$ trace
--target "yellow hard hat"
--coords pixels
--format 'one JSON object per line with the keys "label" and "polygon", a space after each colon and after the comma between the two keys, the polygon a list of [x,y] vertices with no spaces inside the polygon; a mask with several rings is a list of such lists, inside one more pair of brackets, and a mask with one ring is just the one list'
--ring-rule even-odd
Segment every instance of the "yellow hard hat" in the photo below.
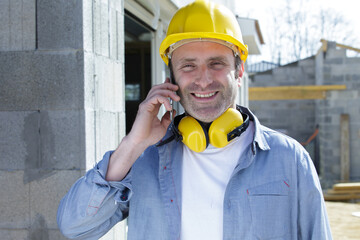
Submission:
{"label": "yellow hard hat", "polygon": [[238,23],[233,13],[229,9],[222,5],[205,0],[196,0],[196,1],[179,9],[172,18],[168,28],[166,37],[160,45],[159,52],[164,62],[168,65],[169,57],[169,47],[180,41],[194,39],[208,39],[221,40],[228,44],[234,45],[239,51],[241,60],[245,61],[248,54],[248,47],[243,42],[241,31]]}

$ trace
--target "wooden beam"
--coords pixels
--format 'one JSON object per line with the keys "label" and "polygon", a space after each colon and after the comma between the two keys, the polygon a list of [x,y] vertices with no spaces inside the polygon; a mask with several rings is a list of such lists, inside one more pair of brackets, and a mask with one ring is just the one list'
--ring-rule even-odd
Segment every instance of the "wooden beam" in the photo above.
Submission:
{"label": "wooden beam", "polygon": [[360,182],[347,182],[345,183],[338,183],[333,185],[333,189],[336,191],[360,191]]}
{"label": "wooden beam", "polygon": [[344,181],[349,181],[350,175],[350,148],[349,123],[349,114],[341,114],[340,122],[341,134],[341,139],[340,137],[341,145],[341,159],[340,163],[341,169],[341,180]]}
{"label": "wooden beam", "polygon": [[353,200],[360,199],[360,194],[356,194],[352,193],[348,194],[349,193],[343,194],[326,194],[325,192],[324,196],[324,200],[327,201],[342,201]]}
{"label": "wooden beam", "polygon": [[[360,49],[358,48],[353,47],[351,46],[338,43],[336,43],[336,47],[338,47],[354,51],[359,52],[360,52]],[[322,44],[321,50],[326,51],[327,51],[327,45],[328,41],[324,39],[321,39],[320,42],[322,42],[323,46]]]}
{"label": "wooden beam", "polygon": [[312,85],[308,86],[288,86],[266,87],[249,87],[249,100],[252,101],[276,100],[286,100],[295,99],[299,100],[306,99],[326,99],[326,91],[337,90],[342,90],[346,89],[346,85]]}

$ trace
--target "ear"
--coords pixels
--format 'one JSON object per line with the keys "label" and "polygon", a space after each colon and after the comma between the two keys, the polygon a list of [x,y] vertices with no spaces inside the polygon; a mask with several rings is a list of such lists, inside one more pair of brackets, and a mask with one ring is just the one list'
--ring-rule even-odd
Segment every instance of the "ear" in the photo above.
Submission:
{"label": "ear", "polygon": [[244,73],[244,63],[242,60],[241,65],[241,67],[239,72],[239,76],[241,79]]}
{"label": "ear", "polygon": [[241,83],[242,77],[244,73],[244,63],[242,60],[241,65],[241,66],[239,70],[239,75],[237,79],[239,80],[237,80],[238,82],[238,87],[241,87]]}

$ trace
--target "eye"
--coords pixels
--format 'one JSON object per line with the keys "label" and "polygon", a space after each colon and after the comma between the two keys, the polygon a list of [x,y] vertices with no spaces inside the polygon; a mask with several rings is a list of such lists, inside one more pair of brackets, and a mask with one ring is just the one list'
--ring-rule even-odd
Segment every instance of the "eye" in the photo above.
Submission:
{"label": "eye", "polygon": [[195,69],[195,65],[193,64],[184,64],[181,68],[182,70],[186,72],[191,71],[194,69]]}
{"label": "eye", "polygon": [[212,61],[211,63],[210,61],[210,66],[212,69],[219,70],[226,66],[226,64],[224,62],[220,61]]}

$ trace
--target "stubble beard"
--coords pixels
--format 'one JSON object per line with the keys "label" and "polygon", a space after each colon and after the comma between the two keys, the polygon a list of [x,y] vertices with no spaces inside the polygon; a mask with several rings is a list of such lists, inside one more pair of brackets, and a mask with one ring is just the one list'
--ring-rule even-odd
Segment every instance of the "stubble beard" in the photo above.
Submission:
{"label": "stubble beard", "polygon": [[216,119],[222,114],[229,108],[235,106],[236,90],[232,87],[226,88],[220,84],[216,84],[216,86],[213,86],[206,90],[216,89],[217,93],[217,101],[213,103],[209,104],[209,103],[205,104],[197,103],[193,101],[192,96],[190,92],[194,92],[197,88],[191,86],[186,89],[182,91],[178,90],[178,94],[180,97],[180,102],[184,108],[187,114],[193,117],[202,122],[206,123],[210,123]]}

